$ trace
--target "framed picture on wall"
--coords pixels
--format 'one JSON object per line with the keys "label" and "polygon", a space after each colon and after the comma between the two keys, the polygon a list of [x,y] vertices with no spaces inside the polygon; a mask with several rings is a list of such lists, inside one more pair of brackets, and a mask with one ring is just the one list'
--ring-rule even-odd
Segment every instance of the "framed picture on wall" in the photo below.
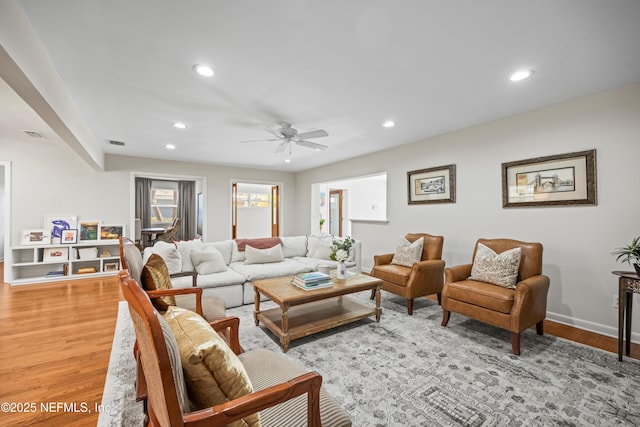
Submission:
{"label": "framed picture on wall", "polygon": [[408,204],[449,203],[455,203],[455,164],[411,171],[407,172],[408,192]]}
{"label": "framed picture on wall", "polygon": [[505,163],[502,164],[502,195],[504,208],[535,206],[561,206],[584,205],[596,205],[596,150],[590,150],[535,158]]}
{"label": "framed picture on wall", "polygon": [[77,216],[71,215],[45,215],[44,226],[45,232],[49,232],[51,237],[51,244],[59,244],[61,240],[62,231],[70,229],[77,229]]}

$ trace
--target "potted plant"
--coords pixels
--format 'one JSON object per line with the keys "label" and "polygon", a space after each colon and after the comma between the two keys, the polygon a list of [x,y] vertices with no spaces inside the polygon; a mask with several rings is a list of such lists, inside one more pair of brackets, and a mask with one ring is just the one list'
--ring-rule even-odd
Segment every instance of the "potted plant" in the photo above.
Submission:
{"label": "potted plant", "polygon": [[325,219],[321,217],[319,220],[319,224],[320,232],[322,232],[324,223],[325,223]]}
{"label": "potted plant", "polygon": [[616,261],[626,262],[634,266],[636,272],[640,277],[640,235],[631,241],[631,243],[626,246],[616,248],[612,255],[616,256]]}

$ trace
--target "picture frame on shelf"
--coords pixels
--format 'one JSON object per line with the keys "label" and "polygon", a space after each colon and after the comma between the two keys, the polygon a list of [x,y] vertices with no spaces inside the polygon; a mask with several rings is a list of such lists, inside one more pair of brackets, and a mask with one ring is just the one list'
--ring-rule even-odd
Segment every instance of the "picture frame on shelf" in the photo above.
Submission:
{"label": "picture frame on shelf", "polygon": [[596,149],[541,157],[511,162],[502,163],[502,188],[503,208],[522,207],[555,206],[597,205],[596,172]]}
{"label": "picture frame on shelf", "polygon": [[115,262],[108,262],[104,263],[103,267],[103,271],[106,272],[114,272],[119,270],[119,262],[117,261],[113,261]]}
{"label": "picture frame on shelf", "polygon": [[50,233],[50,244],[60,244],[62,231],[70,229],[77,229],[77,215],[46,215],[44,219],[44,231]]}
{"label": "picture frame on shelf", "polygon": [[79,220],[79,241],[93,241],[98,240],[99,236],[99,229],[101,222],[100,220]]}
{"label": "picture frame on shelf", "polygon": [[455,164],[441,166],[411,171],[407,172],[408,205],[419,204],[444,203],[455,203],[456,197],[456,173]]}
{"label": "picture frame on shelf", "polygon": [[46,245],[50,244],[50,234],[43,229],[27,229],[22,231],[21,238],[21,245]]}
{"label": "picture frame on shelf", "polygon": [[69,249],[68,247],[51,247],[43,249],[43,262],[45,263],[64,262],[68,261],[68,257]]}
{"label": "picture frame on shelf", "polygon": [[101,224],[99,228],[99,240],[116,240],[120,238],[118,237],[124,236],[124,225]]}
{"label": "picture frame on shelf", "polygon": [[77,243],[78,231],[77,229],[65,229],[67,230],[62,230],[61,235],[61,244],[75,244]]}

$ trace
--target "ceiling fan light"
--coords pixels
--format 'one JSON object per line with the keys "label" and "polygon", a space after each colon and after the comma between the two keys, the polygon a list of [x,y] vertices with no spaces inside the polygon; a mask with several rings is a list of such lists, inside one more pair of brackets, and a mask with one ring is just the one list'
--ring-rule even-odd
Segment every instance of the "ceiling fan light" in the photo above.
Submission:
{"label": "ceiling fan light", "polygon": [[201,75],[206,77],[210,77],[214,75],[214,71],[208,66],[199,64],[195,64],[193,68],[195,72],[196,72]]}
{"label": "ceiling fan light", "polygon": [[509,79],[513,82],[524,80],[532,76],[534,72],[533,70],[518,70],[511,75]]}

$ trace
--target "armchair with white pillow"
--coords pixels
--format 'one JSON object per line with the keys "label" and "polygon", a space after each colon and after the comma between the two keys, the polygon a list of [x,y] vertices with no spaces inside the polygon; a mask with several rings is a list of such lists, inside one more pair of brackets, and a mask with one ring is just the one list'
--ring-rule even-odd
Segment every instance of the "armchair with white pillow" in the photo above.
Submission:
{"label": "armchair with white pillow", "polygon": [[383,280],[382,290],[404,297],[407,301],[407,310],[409,315],[413,314],[414,299],[433,294],[437,294],[438,302],[440,301],[444,280],[444,273],[445,261],[441,259],[444,237],[421,233],[411,233],[404,236],[396,248],[395,253],[384,254],[374,256],[374,266],[369,275]]}

